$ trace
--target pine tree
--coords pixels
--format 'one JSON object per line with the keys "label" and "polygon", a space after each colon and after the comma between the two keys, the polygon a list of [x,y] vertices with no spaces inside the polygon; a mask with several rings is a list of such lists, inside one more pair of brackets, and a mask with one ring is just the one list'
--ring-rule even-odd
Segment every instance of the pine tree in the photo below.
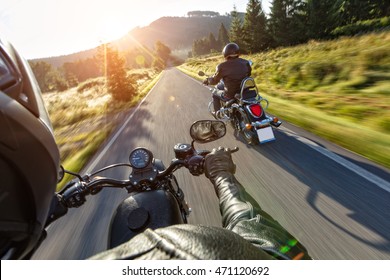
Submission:
{"label": "pine tree", "polygon": [[233,10],[230,15],[231,15],[232,19],[230,28],[229,37],[231,42],[235,42],[237,44],[242,48],[243,44],[243,25],[242,20],[241,20],[237,11],[236,6],[234,6]]}
{"label": "pine tree", "polygon": [[376,16],[377,17],[381,17],[390,16],[390,1],[386,0],[376,0],[375,3],[375,7],[373,12]]}
{"label": "pine tree", "polygon": [[208,39],[209,47],[209,52],[217,50],[218,46],[217,41],[213,33],[211,32],[210,31]]}
{"label": "pine tree", "polygon": [[289,10],[287,15],[290,20],[290,29],[289,27],[290,32],[289,43],[292,44],[305,43],[308,39],[308,25],[307,0],[291,0],[291,6]]}
{"label": "pine tree", "polygon": [[228,43],[229,43],[229,36],[227,31],[223,23],[221,23],[221,25],[219,29],[218,37],[217,41],[219,49],[220,50],[222,50],[224,46]]}
{"label": "pine tree", "polygon": [[309,38],[319,39],[325,37],[336,27],[335,12],[334,8],[335,6],[335,0],[308,0],[307,5],[308,27],[308,31],[307,33]]}
{"label": "pine tree", "polygon": [[286,46],[295,44],[303,42],[307,39],[306,34],[305,28],[307,23],[306,6],[306,2],[302,0],[273,0],[271,8],[271,13],[269,21],[269,29],[273,40],[274,46]]}
{"label": "pine tree", "polygon": [[99,48],[99,57],[104,59],[105,63],[104,64],[107,81],[107,85],[108,89],[114,101],[122,101],[126,102],[132,100],[137,91],[135,86],[135,82],[128,76],[125,67],[126,62],[123,56],[120,55],[118,51],[107,44],[105,44]]}
{"label": "pine tree", "polygon": [[243,27],[244,43],[244,47],[247,51],[251,53],[266,49],[269,45],[269,36],[267,32],[266,25],[266,17],[262,9],[261,2],[258,0],[250,0],[247,5],[246,13],[245,15]]}
{"label": "pine tree", "polygon": [[157,41],[155,44],[155,55],[156,53],[155,59],[153,63],[154,66],[157,66],[158,69],[162,69],[166,67],[170,58],[171,58],[171,51],[169,47],[164,44],[160,41]]}
{"label": "pine tree", "polygon": [[[192,56],[198,56],[208,54],[210,53],[210,43],[209,38],[203,37],[205,38],[199,39],[194,41],[192,47]],[[214,39],[215,41],[215,36]]]}
{"label": "pine tree", "polygon": [[284,0],[273,0],[271,8],[271,11],[269,23],[269,29],[271,33],[273,41],[274,41],[274,46],[278,46],[287,44],[286,43],[286,33],[287,35],[286,29],[288,25],[288,21],[286,13],[286,5]]}

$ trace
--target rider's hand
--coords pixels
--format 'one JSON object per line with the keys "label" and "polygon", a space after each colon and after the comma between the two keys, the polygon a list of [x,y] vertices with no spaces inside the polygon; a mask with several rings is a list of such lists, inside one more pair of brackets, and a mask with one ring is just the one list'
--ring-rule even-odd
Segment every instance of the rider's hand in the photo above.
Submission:
{"label": "rider's hand", "polygon": [[233,174],[235,173],[236,167],[232,160],[231,153],[230,149],[221,147],[217,149],[213,149],[213,151],[205,157],[205,165],[204,163],[205,173],[206,177],[213,181],[222,173],[225,172]]}
{"label": "rider's hand", "polygon": [[204,85],[209,85],[209,81],[207,77],[203,82]]}

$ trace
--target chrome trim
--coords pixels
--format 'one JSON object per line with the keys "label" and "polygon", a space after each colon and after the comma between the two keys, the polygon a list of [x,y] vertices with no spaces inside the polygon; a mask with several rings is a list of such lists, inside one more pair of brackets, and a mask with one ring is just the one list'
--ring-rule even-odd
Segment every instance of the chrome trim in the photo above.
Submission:
{"label": "chrome trim", "polygon": [[222,107],[217,113],[216,111],[216,117],[218,120],[225,121],[229,121],[232,119],[228,116],[232,113],[232,108],[226,108]]}
{"label": "chrome trim", "polygon": [[273,120],[273,118],[267,116],[266,119],[265,119],[261,121],[252,122],[251,125],[256,128],[261,128],[265,127],[270,126],[270,124]]}

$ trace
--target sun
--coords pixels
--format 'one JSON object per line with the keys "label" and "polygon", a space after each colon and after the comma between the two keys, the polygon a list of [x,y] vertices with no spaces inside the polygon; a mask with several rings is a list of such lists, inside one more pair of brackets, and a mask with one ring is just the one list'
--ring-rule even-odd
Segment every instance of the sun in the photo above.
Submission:
{"label": "sun", "polygon": [[128,32],[129,32],[129,27],[128,23],[126,24],[121,20],[119,18],[113,17],[106,17],[102,19],[100,20],[102,21],[97,22],[96,27],[96,34],[99,41],[104,42],[109,42],[113,40],[118,39],[123,36]]}

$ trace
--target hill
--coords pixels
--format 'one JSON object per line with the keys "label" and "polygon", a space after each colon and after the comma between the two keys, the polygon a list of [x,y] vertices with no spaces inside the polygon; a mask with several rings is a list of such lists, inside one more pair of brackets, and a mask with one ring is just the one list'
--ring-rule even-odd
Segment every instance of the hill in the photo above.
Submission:
{"label": "hill", "polygon": [[[121,38],[112,42],[112,45],[117,47],[121,51],[123,51],[141,46],[145,46],[152,50],[156,41],[161,41],[173,51],[177,50],[190,49],[194,40],[208,36],[211,31],[217,37],[220,26],[222,22],[227,30],[230,26],[231,16],[193,16],[191,17],[163,17],[158,19],[145,27],[137,27]],[[54,67],[59,67],[66,62],[74,62],[81,59],[85,59],[91,57],[96,54],[97,49],[92,49],[76,53],[62,56],[37,59],[31,61],[44,61],[49,63]]]}
{"label": "hill", "polygon": [[192,48],[193,40],[208,36],[211,31],[217,37],[221,23],[223,23],[226,28],[229,28],[231,19],[229,16],[217,16],[215,17],[163,17],[153,22],[147,27],[133,29],[129,34],[114,43],[122,50],[126,49],[133,44],[135,39],[141,44],[146,46],[152,48],[155,42],[159,40],[173,50]]}

